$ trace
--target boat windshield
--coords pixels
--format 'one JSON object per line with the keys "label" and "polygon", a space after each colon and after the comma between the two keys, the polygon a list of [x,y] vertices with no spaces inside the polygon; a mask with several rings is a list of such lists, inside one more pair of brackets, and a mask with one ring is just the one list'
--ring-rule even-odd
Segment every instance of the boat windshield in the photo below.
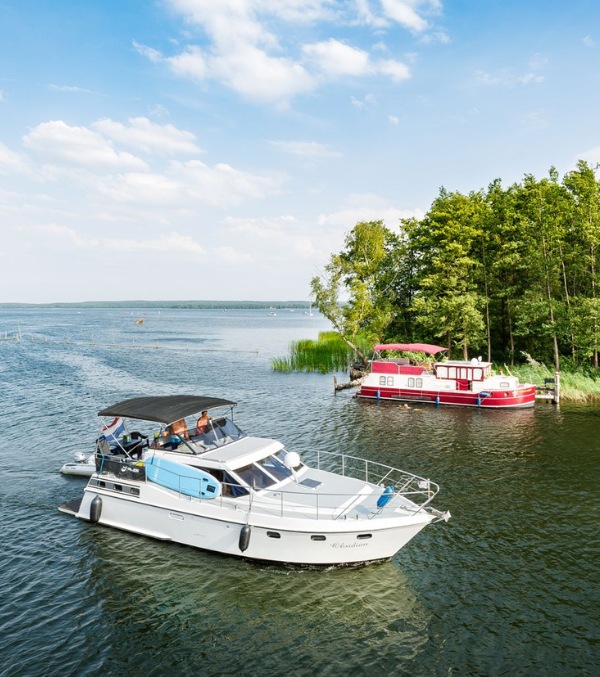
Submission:
{"label": "boat windshield", "polygon": [[202,432],[198,431],[191,439],[196,442],[200,442],[205,448],[213,448],[245,437],[246,435],[234,422],[227,418],[223,417],[211,421]]}
{"label": "boat windshield", "polygon": [[257,490],[266,489],[292,476],[292,471],[284,465],[280,459],[273,455],[271,455],[256,462],[235,470],[235,473],[247,484]]}

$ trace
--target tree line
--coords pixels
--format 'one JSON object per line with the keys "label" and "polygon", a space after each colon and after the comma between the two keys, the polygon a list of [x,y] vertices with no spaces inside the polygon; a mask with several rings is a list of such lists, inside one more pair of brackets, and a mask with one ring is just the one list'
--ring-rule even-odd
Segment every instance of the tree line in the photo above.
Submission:
{"label": "tree line", "polygon": [[499,178],[484,189],[465,195],[442,188],[423,219],[403,219],[397,232],[386,228],[381,221],[359,222],[346,237],[343,251],[332,255],[322,274],[310,281],[315,303],[347,343],[354,346],[359,336],[373,341],[418,341],[440,343],[457,356],[483,355],[488,359],[515,364],[530,356],[560,368],[560,363],[597,369],[600,335],[600,187],[595,168],[580,160],[576,168],[561,178],[553,167],[541,181],[526,173],[522,181],[504,189]]}

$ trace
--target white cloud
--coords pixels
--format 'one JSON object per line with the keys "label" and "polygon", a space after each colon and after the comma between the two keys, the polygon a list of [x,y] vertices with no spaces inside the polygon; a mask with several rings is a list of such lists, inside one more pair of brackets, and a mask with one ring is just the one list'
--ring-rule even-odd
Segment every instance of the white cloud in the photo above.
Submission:
{"label": "white cloud", "polygon": [[312,158],[319,157],[342,157],[342,153],[330,149],[326,146],[320,143],[312,141],[271,141],[270,143],[276,147],[289,154]]}
{"label": "white cloud", "polygon": [[92,169],[127,170],[146,170],[148,167],[144,161],[128,153],[115,151],[107,140],[101,135],[85,127],[73,127],[59,120],[39,124],[23,138],[24,145],[50,164],[64,164]]}
{"label": "white cloud", "polygon": [[393,115],[388,115],[388,122],[389,120],[390,124],[397,125],[399,124],[399,119],[397,116]]}
{"label": "white cloud", "polygon": [[141,44],[133,40],[133,45],[136,51],[143,56],[147,58],[152,62],[157,63],[163,60],[162,54],[157,50]]}
{"label": "white cloud", "polygon": [[[393,59],[374,61],[367,51],[333,38],[304,45],[280,39],[285,33],[284,22],[295,26],[323,22],[351,25],[363,24],[380,28],[396,23],[412,31],[422,32],[430,26],[420,14],[438,11],[441,6],[437,0],[383,0],[381,6],[382,16],[376,16],[368,0],[359,0],[355,3],[342,3],[327,0],[169,0],[171,6],[189,25],[200,28],[204,34],[201,48],[198,44],[188,44],[178,54],[167,56],[152,48],[134,42],[135,50],[155,63],[164,62],[176,75],[202,83],[216,80],[248,100],[287,106],[292,98],[314,91],[317,87],[325,85],[328,79],[343,76],[366,77],[380,74],[399,82],[410,76],[407,65]],[[381,50],[381,42],[372,49]]]}
{"label": "white cloud", "polygon": [[4,91],[0,89],[0,102],[1,102],[5,100],[5,95]]}
{"label": "white cloud", "polygon": [[327,41],[303,46],[304,55],[311,59],[318,69],[327,74],[335,77],[343,75],[350,75],[361,76],[370,70],[368,53],[362,50],[354,48],[335,39],[330,39]]}
{"label": "white cloud", "polygon": [[17,153],[11,150],[0,142],[0,172],[5,171],[23,173],[29,171],[29,164],[26,156]]}
{"label": "white cloud", "polygon": [[226,263],[243,263],[252,261],[252,256],[246,252],[240,252],[229,246],[216,247],[214,251],[218,259]]}
{"label": "white cloud", "polygon": [[92,124],[92,128],[113,140],[122,144],[130,146],[142,151],[149,152],[154,151],[167,154],[183,153],[188,154],[196,154],[203,151],[196,145],[196,137],[193,133],[179,129],[171,124],[162,125],[151,122],[148,118],[143,117],[129,118],[127,125],[110,119],[102,119]]}
{"label": "white cloud", "polygon": [[382,11],[386,17],[394,21],[415,32],[421,32],[425,30],[429,27],[428,23],[417,11],[420,5],[429,5],[433,7],[439,7],[439,3],[426,0],[381,0]]}
{"label": "white cloud", "polygon": [[587,162],[593,166],[600,163],[600,146],[596,146],[589,149],[578,154],[576,159],[573,160],[573,167],[575,167],[577,163],[577,160],[581,159]]}
{"label": "white cloud", "polygon": [[98,94],[94,91],[76,86],[60,85],[50,84],[48,88],[54,91],[68,93],[75,93]]}
{"label": "white cloud", "polygon": [[582,38],[582,43],[587,47],[595,47],[595,41],[591,36],[587,35]]}
{"label": "white cloud", "polygon": [[80,250],[80,256],[85,252],[94,253],[110,251],[113,258],[117,256],[124,258],[136,254],[170,254],[177,255],[178,259],[182,257],[204,259],[207,250],[190,236],[172,231],[156,238],[147,239],[139,238],[99,237],[82,234],[72,228],[51,223],[38,226],[22,228],[22,230],[36,233],[45,239],[37,244],[57,250],[68,251],[73,249]]}

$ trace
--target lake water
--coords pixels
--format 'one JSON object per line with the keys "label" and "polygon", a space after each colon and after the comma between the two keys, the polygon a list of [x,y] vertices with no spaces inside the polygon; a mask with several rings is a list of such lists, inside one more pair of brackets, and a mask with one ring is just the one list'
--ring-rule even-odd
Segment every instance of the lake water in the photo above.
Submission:
{"label": "lake water", "polygon": [[[21,329],[21,342],[0,341],[0,528],[2,548],[0,586],[0,675],[514,675],[596,675],[600,673],[599,611],[600,407],[539,404],[529,411],[503,412],[417,406],[407,411],[393,404],[357,401],[346,390],[334,397],[332,376],[273,373],[270,358],[285,355],[290,340],[314,336],[328,325],[321,317],[281,311],[269,318],[266,311],[122,310],[3,310],[0,315],[0,336]],[[91,451],[98,428],[97,411],[113,402],[140,394],[205,394],[237,400],[236,421],[248,433],[280,439],[291,449],[321,449],[363,456],[431,478],[442,486],[434,506],[453,512],[451,522],[428,527],[389,562],[364,567],[312,570],[254,563],[154,541],[86,523],[58,512],[57,506],[80,495],[86,480],[61,476],[57,470],[78,451]]]}

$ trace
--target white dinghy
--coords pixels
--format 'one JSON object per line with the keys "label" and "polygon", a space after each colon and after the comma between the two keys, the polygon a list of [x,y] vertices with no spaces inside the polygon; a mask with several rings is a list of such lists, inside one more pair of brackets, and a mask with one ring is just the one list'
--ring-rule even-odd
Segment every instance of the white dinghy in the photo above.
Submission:
{"label": "white dinghy", "polygon": [[77,452],[75,455],[74,461],[65,463],[60,469],[60,473],[67,475],[81,476],[90,477],[96,471],[95,456],[95,452],[88,456],[82,452]]}
{"label": "white dinghy", "polygon": [[[429,505],[440,488],[427,479],[378,463],[339,453],[309,452],[302,458],[275,440],[247,436],[233,421],[233,402],[216,398],[184,395],[131,398],[100,411],[99,416],[133,419],[140,430],[152,425],[134,448],[141,458],[132,458],[131,441],[111,445],[101,441],[95,457],[96,468],[81,497],[61,506],[60,510],[84,520],[163,540],[250,559],[305,565],[355,564],[390,558],[427,525],[451,517]],[[227,406],[227,415],[219,414],[197,427],[197,415]]]}

